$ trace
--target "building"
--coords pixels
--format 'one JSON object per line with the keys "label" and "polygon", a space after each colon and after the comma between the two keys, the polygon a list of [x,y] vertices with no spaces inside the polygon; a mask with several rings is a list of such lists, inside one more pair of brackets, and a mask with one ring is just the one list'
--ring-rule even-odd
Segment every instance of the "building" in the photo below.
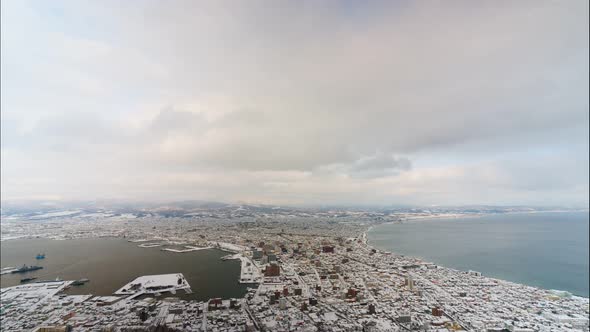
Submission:
{"label": "building", "polygon": [[280,298],[279,301],[279,307],[282,311],[283,310],[287,309],[287,300],[284,298]]}
{"label": "building", "polygon": [[444,314],[443,310],[437,307],[433,307],[435,308],[432,308],[432,315],[438,317],[444,316],[442,315]]}
{"label": "building", "polygon": [[219,309],[222,305],[222,299],[220,298],[214,298],[209,300],[208,307],[209,310]]}
{"label": "building", "polygon": [[334,246],[326,245],[322,247],[322,252],[325,253],[334,253]]}
{"label": "building", "polygon": [[407,276],[406,278],[405,276],[404,286],[406,286],[409,288],[407,289],[413,290],[414,288],[414,281],[411,276]]}
{"label": "building", "polygon": [[346,298],[351,299],[356,298],[357,294],[357,290],[352,288],[349,288],[346,295]]}
{"label": "building", "polygon": [[271,264],[267,266],[264,272],[264,276],[267,277],[273,277],[280,276],[280,269],[279,265],[275,263],[271,263]]}

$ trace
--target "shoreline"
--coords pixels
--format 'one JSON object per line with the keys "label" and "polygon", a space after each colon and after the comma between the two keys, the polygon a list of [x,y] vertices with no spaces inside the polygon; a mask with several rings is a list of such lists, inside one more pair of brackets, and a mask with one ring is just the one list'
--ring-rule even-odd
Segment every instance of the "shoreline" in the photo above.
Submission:
{"label": "shoreline", "polygon": [[393,221],[387,222],[383,222],[376,225],[388,224],[392,224],[408,222],[425,221],[443,219],[453,219],[474,218],[478,218],[488,216],[499,216],[503,215],[524,214],[558,213],[590,213],[590,209],[582,209],[580,210],[554,210],[540,211],[536,210],[526,211],[515,211],[495,213],[454,213],[434,215],[410,217],[404,220]]}
{"label": "shoreline", "polygon": [[[394,255],[397,255],[409,257],[428,263],[434,264],[442,268],[462,272],[469,272],[464,270],[449,267],[441,265],[435,262],[429,262],[422,257],[401,254],[396,252],[381,249],[369,243],[369,232],[377,226],[399,224],[403,224],[397,220],[392,222],[384,222],[372,225],[369,226],[366,230],[362,232],[360,236],[363,240],[364,245],[371,249],[377,250],[377,251]],[[589,212],[587,209],[582,211],[546,211],[516,212],[518,211],[498,214],[491,213],[467,215],[459,215],[455,218],[446,216],[442,217],[433,216],[431,219],[427,217],[423,218],[408,219],[408,221],[418,221],[442,219],[458,219],[466,217],[478,217],[511,214],[558,213],[571,212]],[[551,289],[543,288],[518,282],[488,276],[481,274],[485,277],[494,280],[530,287],[547,292],[558,293],[564,292],[571,295],[571,297],[582,299],[590,301],[590,296],[586,296],[578,295],[566,290]]]}

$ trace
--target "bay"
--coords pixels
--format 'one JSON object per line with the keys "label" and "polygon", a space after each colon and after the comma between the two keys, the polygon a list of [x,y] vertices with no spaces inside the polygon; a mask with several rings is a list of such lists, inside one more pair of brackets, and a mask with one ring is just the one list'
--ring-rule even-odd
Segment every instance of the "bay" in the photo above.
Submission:
{"label": "bay", "polygon": [[589,297],[589,212],[544,212],[542,213],[502,214],[446,219],[413,220],[400,223],[381,224],[372,228],[367,234],[369,243],[379,249],[409,256],[419,257],[440,265],[461,270],[476,270],[487,276],[547,289],[563,290],[579,296]]}
{"label": "bay", "polygon": [[[229,254],[219,250],[211,249],[182,253],[175,253],[161,250],[161,247],[147,248],[140,248],[137,243],[132,243],[120,238],[96,238],[92,239],[59,240],[39,239],[13,240],[0,242],[2,267],[10,266],[19,267],[24,264],[43,266],[43,269],[26,273],[5,274],[0,277],[1,288],[20,284],[20,279],[28,277],[36,277],[40,280],[52,280],[56,278],[66,280],[91,279],[86,285],[70,287],[68,294],[82,294],[109,295],[135,278],[144,275],[176,273],[183,273],[194,293],[189,295],[177,294],[184,299],[204,301],[214,297],[230,298],[244,296],[247,286],[238,283],[240,272],[240,262],[232,260],[223,261],[219,258]],[[34,257],[39,253],[45,253],[47,258],[38,260]]]}

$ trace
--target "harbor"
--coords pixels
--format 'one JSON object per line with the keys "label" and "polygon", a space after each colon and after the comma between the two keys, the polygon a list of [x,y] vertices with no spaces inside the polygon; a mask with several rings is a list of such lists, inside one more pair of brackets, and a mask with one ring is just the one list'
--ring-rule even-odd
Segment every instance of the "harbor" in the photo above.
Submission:
{"label": "harbor", "polygon": [[[284,216],[280,221],[259,219],[253,223],[239,220],[203,220],[173,219],[177,230],[164,233],[172,219],[148,218],[134,222],[132,232],[124,222],[105,231],[111,234],[118,230],[123,232],[119,238],[100,236],[100,227],[93,232],[94,238],[83,238],[86,224],[79,223],[81,232],[75,232],[69,223],[54,234],[61,239],[65,233],[82,236],[64,241],[40,239],[2,241],[2,260],[7,272],[22,266],[43,266],[43,269],[22,273],[6,273],[2,275],[2,300],[13,329],[31,329],[47,321],[48,311],[55,326],[70,326],[84,330],[107,328],[113,322],[129,328],[165,326],[184,330],[207,331],[228,331],[240,326],[247,330],[286,331],[295,325],[312,332],[317,324],[333,327],[332,331],[454,331],[458,330],[487,331],[535,331],[588,330],[588,299],[574,296],[570,293],[541,289],[494,278],[479,269],[452,269],[418,258],[385,251],[373,246],[372,234],[384,223],[411,219],[403,214],[390,216],[390,220],[374,221],[375,215],[355,212],[346,217],[323,217],[305,218]],[[44,260],[36,260],[36,253],[47,253]],[[395,226],[410,226],[413,222],[408,221]],[[61,293],[51,293],[55,289],[61,289]],[[42,302],[43,311],[36,306]]]}
{"label": "harbor", "polygon": [[[192,285],[190,294],[184,291],[176,293],[178,297],[196,300],[219,296],[227,298],[244,296],[247,286],[238,283],[240,276],[240,263],[233,260],[224,262],[221,258],[228,254],[215,248],[191,247],[185,252],[178,253],[171,250],[162,251],[166,247],[139,248],[136,243],[114,238],[59,241],[39,239],[2,241],[2,263],[6,265],[0,280],[3,287],[31,284],[41,281],[58,279],[69,280],[73,282],[65,292],[72,295],[91,294],[102,296],[110,296],[123,286],[139,276],[175,273],[182,273],[188,284]],[[25,263],[29,266],[39,262],[34,258],[38,252],[45,252],[46,256],[41,269],[24,273],[13,273]],[[28,278],[37,278],[32,280],[20,281]],[[145,241],[142,243],[154,243],[154,241]],[[110,271],[107,275],[103,271]]]}

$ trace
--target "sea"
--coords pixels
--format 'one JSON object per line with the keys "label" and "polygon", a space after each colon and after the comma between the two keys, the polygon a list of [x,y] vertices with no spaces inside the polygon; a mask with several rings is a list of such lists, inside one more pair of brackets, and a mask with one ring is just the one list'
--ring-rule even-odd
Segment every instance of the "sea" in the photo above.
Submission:
{"label": "sea", "polygon": [[373,227],[367,234],[369,244],[379,249],[408,256],[418,257],[439,265],[460,270],[476,270],[489,277],[502,279],[545,289],[567,291],[574,295],[585,297],[589,297],[589,212],[551,212],[494,214],[470,217],[422,219],[383,224]]}
{"label": "sea", "polygon": [[[184,291],[177,292],[177,297],[187,300],[205,301],[211,298],[218,297],[224,298],[243,297],[247,291],[247,285],[237,283],[240,276],[240,262],[235,260],[220,260],[229,253],[215,249],[209,249],[183,253],[177,253],[161,250],[161,247],[145,248],[138,247],[139,243],[132,243],[120,238],[93,238],[68,240],[34,239],[10,240],[0,242],[1,256],[1,267],[19,267],[24,264],[42,266],[43,269],[26,273],[5,274],[0,277],[1,287],[5,287],[19,285],[22,278],[35,277],[39,280],[54,280],[58,278],[65,280],[91,279],[88,283],[81,286],[73,286],[66,292],[70,294],[89,294],[105,296],[111,295],[117,290],[137,277],[145,275],[176,273],[183,273],[194,293],[186,295]],[[36,260],[37,253],[46,253],[46,259]]]}

